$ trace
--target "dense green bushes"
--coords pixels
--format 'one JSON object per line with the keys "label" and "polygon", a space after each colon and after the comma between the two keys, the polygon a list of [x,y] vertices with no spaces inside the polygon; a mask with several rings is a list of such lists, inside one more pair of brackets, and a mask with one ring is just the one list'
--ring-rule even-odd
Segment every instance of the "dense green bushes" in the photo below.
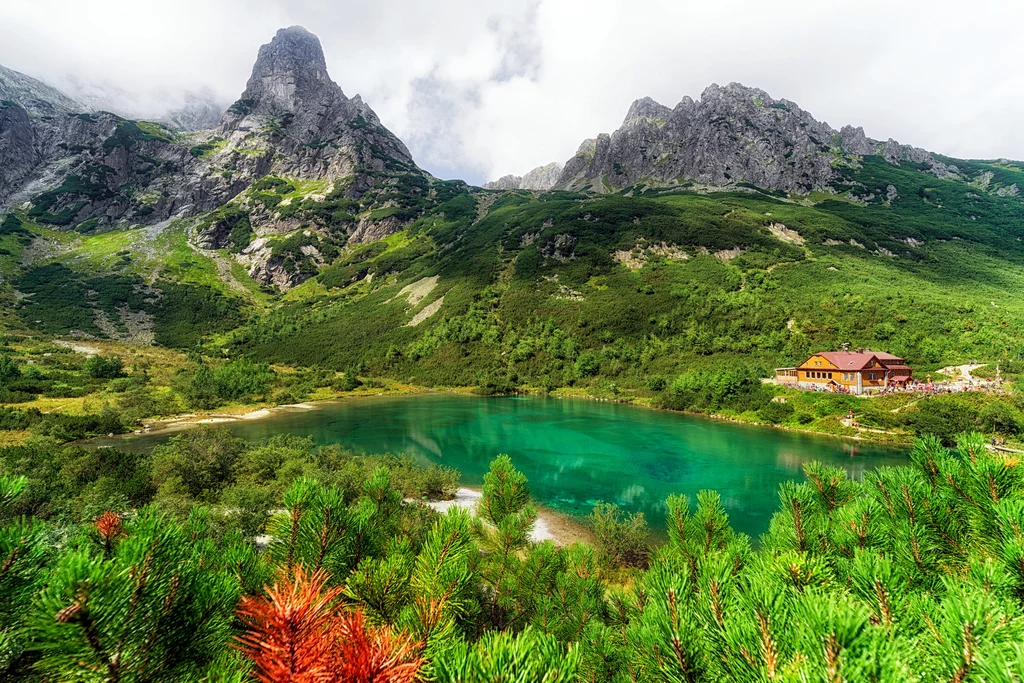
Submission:
{"label": "dense green bushes", "polygon": [[275,380],[275,374],[266,363],[255,363],[243,358],[214,368],[203,362],[179,372],[178,388],[189,407],[200,409],[210,409],[229,401],[252,402],[259,400],[266,400]]}
{"label": "dense green bushes", "polygon": [[596,543],[604,562],[611,566],[645,568],[647,567],[651,550],[649,544],[649,532],[646,521],[642,512],[631,513],[626,519],[616,505],[601,502],[594,509],[589,519],[594,531]]}
{"label": "dense green bushes", "polygon": [[[249,445],[209,430],[179,436],[152,457],[72,448],[0,449],[0,550],[8,559],[0,576],[1,671],[8,678],[43,676],[60,680],[147,680],[239,680],[258,672],[275,681],[306,675],[314,664],[363,672],[367,660],[404,677],[388,680],[491,681],[502,679],[619,682],[813,680],[879,681],[1017,681],[1024,670],[1024,482],[1017,459],[988,452],[978,435],[961,436],[956,454],[930,438],[917,443],[908,466],[881,468],[854,482],[841,469],[809,464],[803,482],[782,485],[779,508],[758,547],[731,529],[717,493],[701,492],[693,506],[683,495],[666,500],[668,540],[646,557],[647,569],[613,567],[614,553],[528,540],[537,515],[523,478],[505,457],[492,463],[475,519],[458,507],[441,516],[404,500],[403,468],[287,437]],[[95,523],[75,524],[93,515],[73,502],[78,495],[131,512],[95,514]],[[351,620],[344,648],[326,637],[329,613]],[[162,507],[135,508],[150,492],[140,475],[150,462]],[[270,544],[260,552],[248,540],[266,521]],[[114,480],[131,481],[132,499],[115,500]],[[248,629],[243,653],[226,646]],[[234,615],[242,595],[246,619]],[[18,518],[31,510],[48,520]],[[618,515],[602,507],[597,518]],[[196,500],[213,503],[188,510]]]}
{"label": "dense green bushes", "polygon": [[116,356],[111,357],[107,357],[99,355],[95,355],[90,357],[83,363],[82,370],[92,378],[101,379],[113,379],[123,376],[123,362],[121,358]]}
{"label": "dense green bushes", "polygon": [[679,376],[664,395],[661,401],[664,407],[676,410],[691,410],[703,412],[715,412],[726,408],[738,412],[763,409],[770,403],[773,394],[762,384],[760,373],[744,368],[733,370],[710,370],[690,372]]}
{"label": "dense green bushes", "polygon": [[156,286],[162,294],[154,312],[157,343],[171,347],[192,348],[208,334],[232,330],[242,323],[245,317],[238,302],[207,286],[177,284],[160,280]]}

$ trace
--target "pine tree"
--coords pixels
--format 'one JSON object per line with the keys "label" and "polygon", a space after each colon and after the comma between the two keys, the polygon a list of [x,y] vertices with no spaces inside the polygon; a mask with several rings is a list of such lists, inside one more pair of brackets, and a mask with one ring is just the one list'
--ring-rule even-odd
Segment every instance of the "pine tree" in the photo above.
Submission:
{"label": "pine tree", "polygon": [[[31,647],[41,655],[36,667],[46,676],[61,680],[122,681],[180,680],[196,674],[218,657],[231,634],[232,613],[239,594],[239,583],[221,564],[204,518],[193,518],[184,525],[164,517],[154,509],[145,509],[125,527],[122,536],[85,543],[61,556],[30,614]],[[107,541],[113,544],[107,555]]]}
{"label": "pine tree", "polygon": [[376,628],[367,627],[361,610],[342,610],[337,600],[342,590],[338,587],[329,587],[327,572],[321,569],[308,574],[300,565],[291,569],[283,568],[276,583],[266,589],[266,596],[249,596],[242,599],[238,610],[248,631],[238,639],[238,646],[254,664],[256,677],[265,683],[410,683],[417,679],[422,663],[418,655],[419,645],[403,634],[396,635],[388,627]]}
{"label": "pine tree", "polygon": [[[0,624],[0,678],[14,673],[31,635],[26,630],[26,617],[34,596],[45,583],[47,567],[54,557],[54,540],[50,529],[43,523],[36,520],[23,518],[10,521],[0,528]],[[6,519],[11,506],[26,489],[27,481],[25,477],[0,476],[0,520]]]}

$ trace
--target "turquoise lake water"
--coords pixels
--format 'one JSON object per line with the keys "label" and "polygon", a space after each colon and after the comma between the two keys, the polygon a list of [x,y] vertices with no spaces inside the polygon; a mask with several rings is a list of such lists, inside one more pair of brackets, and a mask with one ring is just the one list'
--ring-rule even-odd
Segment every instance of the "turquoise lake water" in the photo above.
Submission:
{"label": "turquoise lake water", "polygon": [[[631,511],[643,511],[654,529],[664,528],[665,498],[672,493],[686,493],[692,500],[701,489],[719,490],[734,528],[755,536],[767,530],[771,516],[778,506],[778,485],[785,480],[803,480],[802,464],[815,460],[842,466],[855,478],[878,466],[905,463],[906,450],[743,425],[620,404],[584,400],[525,397],[489,398],[444,394],[393,397],[369,397],[319,404],[314,410],[285,410],[265,419],[230,423],[226,426],[242,438],[258,439],[282,433],[312,436],[320,444],[337,443],[362,453],[408,453],[423,463],[435,462],[461,470],[463,485],[479,485],[492,457],[507,452],[516,466],[528,476],[533,495],[541,504],[578,516],[587,515],[597,501],[614,502]],[[121,447],[150,448],[168,435],[144,435],[103,442]]]}

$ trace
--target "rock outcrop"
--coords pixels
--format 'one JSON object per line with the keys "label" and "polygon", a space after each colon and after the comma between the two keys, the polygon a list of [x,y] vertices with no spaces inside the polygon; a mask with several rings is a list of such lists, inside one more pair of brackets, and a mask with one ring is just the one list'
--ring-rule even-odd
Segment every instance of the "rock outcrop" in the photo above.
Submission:
{"label": "rock outcrop", "polygon": [[505,190],[512,190],[521,189],[535,191],[548,191],[557,183],[561,175],[563,165],[557,162],[553,162],[546,165],[535,168],[523,176],[507,175],[500,178],[496,181],[491,181],[482,186],[486,189]]}
{"label": "rock outcrop", "polygon": [[[295,198],[296,205],[310,201],[315,208],[306,210],[301,221],[276,209],[262,209],[245,197],[240,204],[248,213],[255,239],[240,257],[256,280],[286,289],[308,279],[323,262],[317,244],[327,249],[348,243],[378,240],[400,230],[419,214],[412,207],[425,201],[433,179],[417,167],[405,145],[382,124],[376,113],[357,95],[350,98],[330,77],[319,38],[299,26],[280,30],[260,51],[242,96],[225,112],[200,159],[204,171],[193,188],[195,203],[216,204],[230,200],[254,181],[267,175],[316,181],[320,195]],[[288,258],[274,255],[273,240],[288,233],[296,235],[297,225],[304,224],[301,249]],[[219,229],[214,221],[198,235],[199,242],[221,244],[223,236],[203,233]],[[349,208],[318,211],[325,200]],[[281,207],[294,207],[290,200]]]}

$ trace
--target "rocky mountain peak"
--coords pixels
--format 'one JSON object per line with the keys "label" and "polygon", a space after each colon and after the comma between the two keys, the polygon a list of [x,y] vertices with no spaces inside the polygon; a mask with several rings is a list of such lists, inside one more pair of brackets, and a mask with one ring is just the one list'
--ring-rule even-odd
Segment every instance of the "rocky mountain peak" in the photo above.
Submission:
{"label": "rocky mountain peak", "polygon": [[637,122],[655,122],[659,121],[664,122],[672,112],[670,108],[663,105],[648,97],[644,97],[633,102],[623,122],[623,126],[631,125]]}
{"label": "rocky mountain peak", "polygon": [[383,126],[374,111],[357,95],[350,100],[329,76],[321,43],[317,37],[302,27],[294,26],[278,31],[271,41],[260,48],[252,72],[242,96],[229,108],[222,119],[219,134],[227,140],[227,153],[239,148],[263,150],[260,160],[275,160],[272,168],[265,168],[262,162],[250,161],[252,174],[262,175],[268,172],[305,177],[334,179],[352,175],[358,168],[380,173],[419,171],[404,144]]}
{"label": "rocky mountain peak", "polygon": [[278,114],[293,112],[327,99],[346,100],[342,90],[329,76],[321,43],[316,36],[300,26],[293,26],[279,30],[271,41],[261,47],[245,90],[239,101],[247,113]]}

